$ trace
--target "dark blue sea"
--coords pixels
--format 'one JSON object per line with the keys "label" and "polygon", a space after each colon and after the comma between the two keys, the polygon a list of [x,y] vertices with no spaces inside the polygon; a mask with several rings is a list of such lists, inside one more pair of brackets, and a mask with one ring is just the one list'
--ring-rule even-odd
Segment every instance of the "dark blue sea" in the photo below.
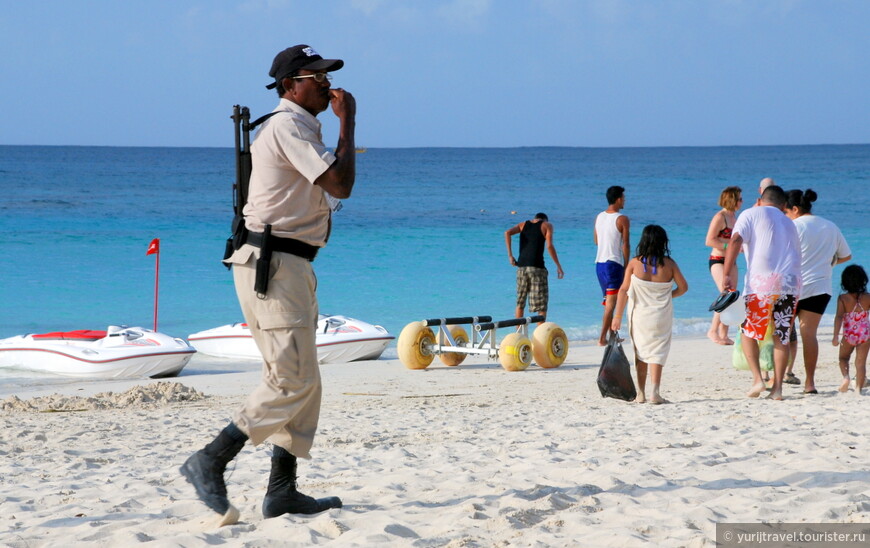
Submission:
{"label": "dark blue sea", "polygon": [[[355,192],[335,216],[332,238],[315,263],[321,312],[346,315],[382,325],[397,336],[407,322],[430,317],[491,315],[499,319],[513,316],[516,272],[508,263],[503,234],[507,228],[543,210],[555,226],[555,244],[566,274],[562,281],[551,274],[549,318],[562,326],[574,341],[596,338],[602,307],[594,266],[592,227],[595,215],[606,207],[605,188],[615,184],[626,187],[633,245],[645,224],[662,224],[670,236],[672,254],[689,281],[689,293],[675,301],[678,334],[704,333],[709,319],[707,307],[717,292],[708,271],[705,235],[721,190],[730,184],[743,187],[747,206],[755,200],[759,179],[770,175],[784,188],[814,189],[820,195],[813,212],[837,223],[853,250],[854,262],[870,265],[867,192],[870,187],[870,145],[808,146],[647,148],[371,149],[359,154]],[[0,276],[0,338],[31,332],[78,329],[103,329],[110,324],[153,326],[155,258],[144,254],[152,238],[161,240],[159,308],[159,330],[178,337],[241,319],[229,272],[219,263],[230,227],[234,159],[232,149],[0,146],[0,255],[4,264]]]}

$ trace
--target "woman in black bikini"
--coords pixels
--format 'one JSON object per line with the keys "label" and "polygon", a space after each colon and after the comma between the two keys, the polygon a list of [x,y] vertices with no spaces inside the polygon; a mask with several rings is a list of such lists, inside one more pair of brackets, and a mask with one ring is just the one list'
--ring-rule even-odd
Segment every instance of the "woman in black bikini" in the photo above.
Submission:
{"label": "woman in black bikini", "polygon": [[[713,216],[707,233],[705,245],[713,249],[709,258],[709,268],[717,289],[721,292],[723,288],[723,275],[725,251],[730,240],[732,228],[736,221],[736,212],[742,202],[742,191],[740,187],[730,186],[724,189],[720,195],[719,205],[723,208]],[[711,325],[707,335],[715,343],[725,345],[731,345],[735,343],[728,337],[729,326],[720,321],[719,313],[714,313]],[[734,277],[738,275],[735,270]]]}

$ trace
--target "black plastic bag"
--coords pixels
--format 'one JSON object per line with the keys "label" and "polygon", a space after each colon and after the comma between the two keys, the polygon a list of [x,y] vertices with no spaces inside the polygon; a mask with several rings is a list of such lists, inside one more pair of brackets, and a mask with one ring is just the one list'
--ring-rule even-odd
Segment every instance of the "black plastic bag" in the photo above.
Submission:
{"label": "black plastic bag", "polygon": [[603,397],[609,397],[632,402],[638,395],[630,372],[631,367],[619,341],[617,332],[611,330],[597,378],[597,383]]}

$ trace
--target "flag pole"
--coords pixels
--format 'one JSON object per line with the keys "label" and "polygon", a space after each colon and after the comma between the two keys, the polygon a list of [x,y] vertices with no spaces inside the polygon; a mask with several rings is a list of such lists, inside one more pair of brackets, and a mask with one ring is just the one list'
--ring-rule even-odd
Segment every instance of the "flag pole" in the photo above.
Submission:
{"label": "flag pole", "polygon": [[157,332],[158,328],[158,307],[159,285],[159,273],[160,255],[159,250],[156,254],[155,278],[154,313],[154,332]]}
{"label": "flag pole", "polygon": [[145,255],[156,254],[154,302],[154,326],[153,330],[157,333],[158,325],[158,307],[159,285],[159,268],[160,246],[159,238],[156,238],[151,241]]}

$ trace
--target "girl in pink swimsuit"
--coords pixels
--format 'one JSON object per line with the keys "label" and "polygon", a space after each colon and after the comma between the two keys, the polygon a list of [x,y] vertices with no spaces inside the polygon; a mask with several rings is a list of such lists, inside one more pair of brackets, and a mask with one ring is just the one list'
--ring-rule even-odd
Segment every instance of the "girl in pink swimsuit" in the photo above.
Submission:
{"label": "girl in pink swimsuit", "polygon": [[[870,296],[867,292],[868,276],[860,265],[850,265],[842,272],[841,287],[845,292],[838,297],[832,345],[840,346],[839,363],[843,379],[839,392],[848,392],[850,382],[849,371],[849,362],[853,350],[857,348],[855,365],[856,373],[856,391],[862,395],[866,377],[866,364],[870,343],[870,319],[867,314],[870,309]],[[842,328],[842,340],[839,338]]]}

